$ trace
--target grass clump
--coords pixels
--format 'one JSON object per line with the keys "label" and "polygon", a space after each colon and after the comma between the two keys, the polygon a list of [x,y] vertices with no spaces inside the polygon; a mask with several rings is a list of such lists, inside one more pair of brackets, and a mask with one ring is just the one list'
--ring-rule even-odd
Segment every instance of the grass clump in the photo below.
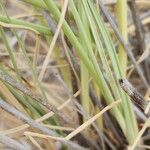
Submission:
{"label": "grass clump", "polygon": [[[106,22],[100,8],[101,4],[97,1],[91,0],[82,0],[78,1],[70,0],[59,1],[49,0],[23,0],[18,7],[24,7],[25,11],[22,17],[16,18],[7,13],[9,6],[5,6],[4,2],[1,2],[2,14],[0,17],[0,32],[2,48],[2,53],[6,53],[10,58],[2,59],[0,67],[1,72],[0,79],[4,82],[0,82],[1,86],[5,87],[5,92],[0,87],[0,92],[2,99],[11,104],[12,110],[16,111],[14,107],[28,116],[24,117],[22,114],[20,118],[25,124],[13,129],[14,133],[21,130],[28,129],[29,125],[42,131],[44,133],[33,132],[29,129],[23,134],[30,139],[32,144],[40,149],[43,149],[34,137],[38,137],[42,141],[45,146],[49,145],[45,138],[51,141],[52,149],[56,149],[56,144],[51,139],[60,141],[62,147],[75,148],[83,149],[90,146],[91,149],[108,148],[114,149],[122,147],[122,142],[124,147],[126,143],[131,146],[135,141],[138,134],[138,125],[130,99],[122,90],[119,84],[119,79],[127,77],[128,61],[127,54],[124,48],[114,34],[109,32],[111,28],[107,28]],[[124,42],[128,43],[128,31],[127,24],[128,18],[127,1],[119,0],[116,4],[117,11],[113,13],[117,18],[118,26]],[[33,14],[33,22],[31,17],[32,15],[27,13],[28,8],[31,8]],[[18,118],[16,113],[6,110],[2,103],[1,107]],[[77,136],[78,132],[80,138],[85,141],[82,145]],[[78,144],[71,139],[76,136]],[[67,131],[71,131],[69,134],[61,130],[62,128]],[[6,76],[6,80],[1,76],[2,75]],[[14,3],[14,4],[17,9],[17,3]],[[6,97],[6,92],[10,94]],[[18,142],[14,144],[20,146]],[[11,37],[14,40],[10,41]],[[114,45],[117,41],[117,46]],[[25,69],[21,66],[24,65]],[[74,95],[75,92],[79,93]],[[65,107],[66,109],[60,110]]]}

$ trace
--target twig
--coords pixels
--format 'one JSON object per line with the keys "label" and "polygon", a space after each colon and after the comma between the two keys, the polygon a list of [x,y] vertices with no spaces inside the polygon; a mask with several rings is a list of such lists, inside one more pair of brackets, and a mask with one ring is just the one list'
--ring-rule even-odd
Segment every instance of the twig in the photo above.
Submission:
{"label": "twig", "polygon": [[0,142],[7,146],[9,148],[16,150],[30,150],[30,147],[29,149],[26,145],[26,147],[22,144],[13,139],[12,139],[9,137],[3,134],[0,134]]}
{"label": "twig", "polygon": [[111,15],[107,9],[105,7],[101,1],[102,0],[99,0],[99,4],[102,11],[105,16],[109,22],[116,35],[118,38],[118,39],[124,48],[126,50],[127,54],[131,60],[137,71],[139,75],[143,81],[143,82],[148,89],[149,86],[145,78],[141,69],[139,65],[138,66],[132,52],[129,47],[125,42],[120,33],[114,21],[111,16]]}
{"label": "twig", "polygon": [[145,100],[145,99],[133,86],[127,79],[120,79],[119,82],[122,89],[131,97],[132,101],[144,111],[146,110],[149,105],[150,102]]}
{"label": "twig", "polygon": [[24,94],[30,97],[35,100],[39,103],[45,107],[49,110],[53,112],[58,115],[61,119],[67,123],[69,123],[70,125],[70,123],[63,114],[59,112],[55,106],[49,104],[46,99],[42,97],[38,94],[34,93],[28,88],[24,85],[20,83],[19,83],[16,81],[10,76],[6,74],[2,71],[0,69],[0,80],[1,80],[15,88],[22,92]]}

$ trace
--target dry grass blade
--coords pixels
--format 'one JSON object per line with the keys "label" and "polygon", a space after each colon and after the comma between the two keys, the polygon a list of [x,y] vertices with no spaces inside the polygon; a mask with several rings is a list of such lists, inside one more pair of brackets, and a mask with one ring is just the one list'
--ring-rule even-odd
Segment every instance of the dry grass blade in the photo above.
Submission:
{"label": "dry grass blade", "polygon": [[[146,25],[150,23],[150,17],[147,17],[143,19],[142,18],[141,23],[144,25]],[[135,26],[134,25],[130,25],[128,28],[128,33],[134,33],[135,31]]]}
{"label": "dry grass blade", "polygon": [[[45,127],[41,124],[36,122],[30,118],[26,116],[7,103],[0,99],[0,107],[6,111],[10,113],[19,119],[23,121],[28,123],[29,124],[33,127],[38,129],[44,133],[48,135],[53,139],[63,139],[63,138],[57,136],[59,135],[55,132]],[[65,141],[63,140],[61,141],[64,141],[64,144],[66,144],[72,147],[74,147],[80,150],[83,150],[84,148],[75,143],[74,143],[70,141],[65,142]]]}
{"label": "dry grass blade", "polygon": [[26,147],[22,144],[18,142],[13,139],[12,139],[9,137],[5,135],[1,134],[0,135],[0,142],[7,146],[9,148],[11,148],[15,150],[20,150],[18,149],[23,150],[31,150],[27,147]]}
{"label": "dry grass blade", "polygon": [[90,119],[84,123],[75,130],[65,137],[57,137],[45,135],[31,132],[24,132],[25,135],[28,135],[36,137],[48,139],[52,139],[62,141],[67,141],[74,137],[76,135],[81,132],[88,126],[91,124],[98,118],[107,111],[111,109],[121,102],[119,99],[118,101],[116,101],[107,106],[101,111]]}
{"label": "dry grass blade", "polygon": [[[72,70],[78,82],[80,83],[79,75],[78,70],[79,69],[75,69],[78,67],[78,63],[77,65],[75,59],[76,58],[72,55],[70,54],[72,54],[69,50],[68,52],[67,45],[67,44],[65,40],[64,35],[65,34],[61,33],[62,45],[63,45],[66,56]],[[74,66],[76,65],[77,67],[75,68]]]}
{"label": "dry grass blade", "polygon": [[73,131],[75,129],[73,128],[68,127],[56,126],[45,124],[42,125],[44,126],[51,129],[55,130],[68,131]]}
{"label": "dry grass blade", "polygon": [[138,145],[137,147],[145,149],[150,149],[150,146],[148,145]]}
{"label": "dry grass blade", "polygon": [[20,91],[24,94],[30,97],[35,100],[39,103],[45,107],[49,110],[55,113],[56,114],[67,123],[70,124],[70,120],[69,122],[68,120],[63,114],[59,112],[55,106],[49,104],[46,99],[42,97],[38,94],[33,93],[32,91],[22,84],[17,82],[18,81],[16,81],[11,77],[7,75],[2,71],[0,69],[0,80],[4,81],[4,82],[9,84]]}
{"label": "dry grass blade", "polygon": [[[8,130],[2,131],[0,131],[0,134],[3,134],[1,133],[6,134],[13,134],[20,131],[29,128],[27,127],[31,127],[27,124],[23,124],[25,125],[22,125],[18,127],[13,128]],[[41,122],[53,116],[55,114],[52,112],[50,112],[46,114],[40,118],[39,118],[34,121],[38,122]],[[61,110],[62,109],[70,103],[71,99],[68,99],[67,101],[60,106],[59,105],[58,110]],[[74,96],[75,97],[79,95],[80,91],[79,91],[75,93]]]}
{"label": "dry grass blade", "polygon": [[57,140],[73,148],[74,149],[82,150],[86,150],[86,149],[77,144],[72,142],[73,141],[66,141],[66,139],[62,137],[56,137],[42,134],[31,132],[24,132],[24,135],[29,136],[41,138],[46,139],[48,139],[53,140],[51,139],[56,140]]}
{"label": "dry grass blade", "polygon": [[[137,64],[143,63],[142,62],[150,57],[150,45],[149,43],[146,47],[146,48],[142,54],[137,61]],[[132,68],[131,69],[128,74],[127,76],[129,77],[132,73],[134,69],[134,66],[132,65],[128,68]]]}
{"label": "dry grass blade", "polygon": [[142,128],[139,132],[138,135],[133,144],[130,148],[129,146],[129,150],[134,150],[137,145],[138,147],[137,143],[138,145],[138,142],[147,128],[150,124],[150,118],[148,118],[148,119],[144,124]]}
{"label": "dry grass blade", "polygon": [[[133,20],[136,27],[136,33],[138,41],[139,41],[138,44],[139,49],[140,53],[142,53],[146,47],[145,37],[143,36],[145,36],[143,32],[143,27],[141,23],[139,15],[139,11],[136,6],[135,1],[136,0],[131,0],[133,1],[129,2],[129,5],[131,9],[132,15]],[[148,83],[150,83],[150,73],[149,69],[148,60],[147,58],[144,62],[144,67],[145,75],[147,79]]]}
{"label": "dry grass blade", "polygon": [[53,140],[51,139],[61,141],[65,141],[65,138],[63,137],[57,137],[44,134],[37,133],[33,132],[26,131],[25,133],[24,131],[24,135],[29,136],[41,138],[46,139],[50,139]]}
{"label": "dry grass blade", "polygon": [[118,101],[116,101],[107,106],[103,109],[97,114],[84,123],[75,130],[68,135],[65,139],[68,140],[70,139],[79,133],[83,130],[88,126],[91,124],[98,118],[103,114],[110,109],[111,109],[117,105],[117,104],[121,102],[119,99]]}
{"label": "dry grass blade", "polygon": [[0,107],[14,116],[19,119],[23,121],[24,122],[26,122],[33,127],[38,129],[44,133],[48,134],[49,135],[58,136],[55,132],[45,127],[41,124],[36,122],[32,119],[28,117],[22,113],[20,112],[12,106],[1,99],[0,100]]}
{"label": "dry grass blade", "polygon": [[144,95],[145,99],[150,99],[150,87],[146,92],[145,97]]}
{"label": "dry grass blade", "polygon": [[43,78],[44,74],[46,70],[46,66],[48,65],[49,59],[54,48],[56,41],[58,37],[63,23],[67,9],[68,4],[68,0],[65,0],[64,3],[64,5],[62,9],[62,13],[59,21],[58,26],[57,28],[54,36],[49,49],[48,54],[47,54],[43,64],[43,67],[40,73],[39,78],[41,81]]}
{"label": "dry grass blade", "polygon": [[27,136],[34,145],[40,150],[44,150],[38,143],[34,138],[28,135],[29,136]]}

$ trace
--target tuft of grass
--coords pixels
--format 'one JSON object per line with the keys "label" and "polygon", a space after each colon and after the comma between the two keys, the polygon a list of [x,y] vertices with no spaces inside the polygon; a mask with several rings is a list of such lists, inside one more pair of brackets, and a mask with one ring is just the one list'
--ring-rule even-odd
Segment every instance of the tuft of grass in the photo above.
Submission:
{"label": "tuft of grass", "polygon": [[[44,75],[46,75],[49,62],[51,58],[57,57],[55,62],[60,66],[63,62],[68,63],[67,68],[60,68],[59,71],[64,81],[64,88],[67,85],[70,90],[68,94],[74,102],[73,94],[69,95],[76,88],[81,91],[80,95],[81,105],[83,109],[90,117],[93,112],[101,111],[90,119],[88,121],[87,117],[83,117],[83,124],[66,136],[58,138],[30,132],[26,132],[26,134],[33,143],[40,149],[40,145],[35,141],[34,136],[45,138],[53,138],[56,140],[67,141],[79,133],[80,133],[90,125],[107,110],[111,109],[111,113],[117,122],[127,140],[130,146],[133,144],[138,132],[138,129],[136,120],[129,97],[121,90],[118,80],[123,77],[126,77],[127,67],[127,54],[119,42],[118,51],[117,51],[111,36],[105,24],[104,18],[98,5],[94,0],[82,0],[78,1],[70,0],[66,0],[61,10],[61,3],[59,4],[53,0],[23,0],[25,6],[26,4],[35,10],[34,11],[46,11],[58,25],[55,32],[49,24],[49,26],[44,22],[48,21],[41,15],[40,18],[36,17],[36,23],[32,23],[19,19],[15,19],[9,16],[3,5],[1,5],[4,15],[0,17],[0,35],[11,62],[11,68],[16,72],[15,76],[20,84],[25,84],[22,73],[18,66],[16,57],[14,53],[14,50],[10,45],[5,27],[9,29],[9,30],[15,38],[17,47],[27,64],[28,70],[32,77],[33,85],[34,90],[40,93],[41,96],[46,100],[49,98],[48,93],[44,86]],[[16,106],[19,110],[28,114],[33,118],[44,117],[43,115],[46,113],[46,109],[42,107],[38,102],[34,102],[31,97],[23,96],[11,86],[5,83],[0,83],[0,84],[4,89],[0,88],[0,92],[8,102]],[[127,2],[123,0],[118,0],[116,5],[117,9],[116,13],[118,25],[121,34],[125,41],[128,42],[127,29]],[[35,45],[33,57],[29,57],[26,42],[19,37],[18,33],[18,29],[23,29],[26,34],[32,32],[33,32],[36,38],[35,41]],[[42,41],[45,44],[50,46],[42,63],[41,71],[37,70]],[[90,95],[90,85],[95,93],[95,97],[97,97],[101,103],[107,105],[102,111],[95,106],[91,100]],[[47,121],[45,127],[50,127],[50,124],[60,124],[59,120],[55,118]],[[6,65],[1,63],[0,67],[6,74],[10,74],[6,67]],[[19,127],[16,130],[24,129],[30,127],[27,124]],[[101,124],[103,123],[100,119],[97,124],[99,132],[101,130]],[[60,135],[66,135],[63,131],[57,133]],[[78,70],[74,67],[74,63],[79,66]],[[67,104],[72,109],[69,103],[72,100],[69,100]],[[52,111],[49,115],[49,117],[52,117]],[[76,83],[72,80],[76,78]],[[51,102],[48,100],[47,104]],[[94,110],[92,113],[92,107]]]}

